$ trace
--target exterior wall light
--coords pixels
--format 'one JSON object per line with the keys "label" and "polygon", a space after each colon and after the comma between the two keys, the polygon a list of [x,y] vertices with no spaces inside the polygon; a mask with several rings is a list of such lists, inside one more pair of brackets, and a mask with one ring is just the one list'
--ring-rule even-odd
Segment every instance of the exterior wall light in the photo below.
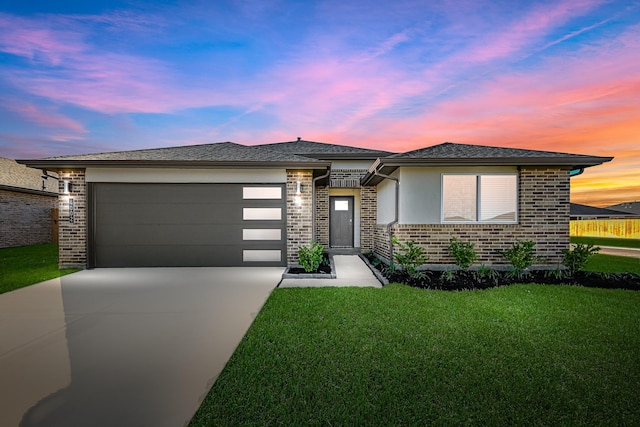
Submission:
{"label": "exterior wall light", "polygon": [[300,181],[297,181],[296,184],[296,195],[301,195],[302,189],[302,185]]}
{"label": "exterior wall light", "polygon": [[73,186],[70,180],[63,180],[63,194],[70,194],[72,190]]}

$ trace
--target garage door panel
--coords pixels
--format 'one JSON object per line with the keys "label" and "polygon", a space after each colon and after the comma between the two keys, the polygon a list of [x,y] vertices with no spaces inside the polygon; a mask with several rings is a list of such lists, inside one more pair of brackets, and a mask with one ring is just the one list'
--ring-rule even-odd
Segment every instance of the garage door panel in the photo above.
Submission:
{"label": "garage door panel", "polygon": [[[262,193],[254,189],[247,192],[242,184],[124,184],[96,183],[91,185],[93,222],[92,247],[94,263],[97,267],[152,266],[247,266],[256,265],[269,266],[286,264],[286,207],[284,199],[254,199]],[[257,219],[243,220],[244,213],[247,208],[252,212],[267,212],[277,220],[264,219],[258,214]],[[271,189],[263,192],[271,197],[279,193]],[[281,194],[285,194],[284,185],[280,185]],[[280,215],[273,215],[273,211],[280,211]]]}
{"label": "garage door panel", "polygon": [[190,204],[196,201],[209,201],[224,200],[230,203],[242,203],[242,192],[228,185],[184,184],[99,184],[98,196],[103,203],[116,203],[145,204],[160,201],[165,201],[177,204]]}
{"label": "garage door panel", "polygon": [[223,205],[183,204],[179,205],[171,204],[133,205],[131,204],[119,205],[113,204],[102,207],[98,220],[105,224],[140,224],[151,223],[164,224],[181,223],[204,224],[229,224],[241,222],[242,210],[242,205]]}
{"label": "garage door panel", "polygon": [[110,245],[133,245],[137,244],[152,245],[203,245],[207,244],[214,245],[219,244],[223,245],[227,242],[237,242],[242,239],[242,229],[225,225],[207,225],[195,224],[191,225],[177,224],[165,224],[160,228],[156,225],[115,225],[103,228],[104,234],[99,243]]}

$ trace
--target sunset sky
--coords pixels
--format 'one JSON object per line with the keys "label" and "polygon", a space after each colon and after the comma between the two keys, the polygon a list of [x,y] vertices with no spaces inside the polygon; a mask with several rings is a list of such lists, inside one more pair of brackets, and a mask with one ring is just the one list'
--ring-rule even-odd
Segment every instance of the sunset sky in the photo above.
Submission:
{"label": "sunset sky", "polygon": [[302,139],[399,151],[404,151],[448,141],[616,157],[612,162],[586,170],[584,174],[572,179],[572,201],[601,206],[640,199],[640,1],[439,1],[259,0],[171,2],[131,1],[44,1],[4,0],[0,8],[0,156],[16,159],[230,141],[254,144]]}

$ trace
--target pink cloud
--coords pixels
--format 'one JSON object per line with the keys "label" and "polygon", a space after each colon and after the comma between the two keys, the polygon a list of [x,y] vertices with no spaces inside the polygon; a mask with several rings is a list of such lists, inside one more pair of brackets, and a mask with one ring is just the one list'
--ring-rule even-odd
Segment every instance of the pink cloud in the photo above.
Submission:
{"label": "pink cloud", "polygon": [[74,120],[66,116],[49,109],[42,108],[35,105],[13,100],[5,103],[5,108],[24,117],[31,122],[39,126],[52,129],[60,129],[74,132],[76,134],[85,134],[87,132],[83,125]]}

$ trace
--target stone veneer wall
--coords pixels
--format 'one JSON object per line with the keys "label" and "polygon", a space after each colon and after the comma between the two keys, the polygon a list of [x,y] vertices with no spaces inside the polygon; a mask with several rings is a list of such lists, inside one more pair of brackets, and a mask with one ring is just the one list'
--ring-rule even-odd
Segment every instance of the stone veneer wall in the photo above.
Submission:
{"label": "stone veneer wall", "polygon": [[[502,225],[480,224],[397,224],[392,227],[392,234],[403,242],[412,240],[425,248],[425,254],[429,257],[428,264],[453,264],[454,260],[449,256],[448,247],[450,238],[455,236],[463,241],[474,243],[478,255],[477,264],[508,264],[498,251],[508,248],[515,240],[531,240],[536,242],[535,253],[545,260],[541,264],[558,265],[562,260],[562,250],[569,247],[569,196],[570,192],[569,169],[526,167],[521,167],[519,179],[519,223]],[[387,260],[391,259],[388,228],[386,225],[376,225],[374,236],[375,253]]]}
{"label": "stone veneer wall", "polygon": [[[61,179],[59,183],[60,188],[59,205],[59,264],[60,268],[86,268],[87,263],[87,189],[84,170],[68,170],[60,173]],[[63,188],[63,180],[70,180],[73,189],[69,195],[62,194]],[[73,219],[70,215],[70,208],[71,202],[73,205]]]}
{"label": "stone veneer wall", "polygon": [[[287,264],[298,264],[298,250],[300,246],[307,245],[313,238],[312,211],[312,194],[313,176],[312,171],[308,170],[303,171],[287,170],[287,181],[286,186],[287,198],[286,202],[287,206]],[[302,189],[301,195],[296,195],[297,181],[301,181]]]}
{"label": "stone veneer wall", "polygon": [[0,189],[0,248],[21,246],[50,243],[52,239],[52,220],[51,213],[53,208],[57,207],[57,196],[53,195],[34,194],[27,192]]}

